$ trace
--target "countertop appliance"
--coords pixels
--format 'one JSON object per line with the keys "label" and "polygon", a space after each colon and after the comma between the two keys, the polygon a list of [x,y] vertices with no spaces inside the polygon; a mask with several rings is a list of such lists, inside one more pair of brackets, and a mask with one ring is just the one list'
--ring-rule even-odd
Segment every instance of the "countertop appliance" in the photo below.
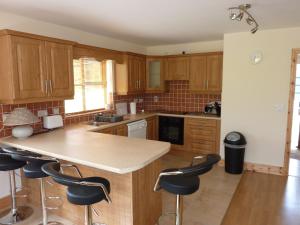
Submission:
{"label": "countertop appliance", "polygon": [[123,121],[124,119],[122,115],[112,114],[104,114],[100,113],[95,116],[95,122],[106,122],[111,123]]}
{"label": "countertop appliance", "polygon": [[211,102],[207,104],[206,104],[205,108],[204,112],[205,110],[205,113],[210,114],[212,114],[220,116],[221,114],[221,102],[219,101],[214,101],[216,102]]}
{"label": "countertop appliance", "polygon": [[120,103],[116,103],[116,114],[119,115],[126,115],[128,114],[127,103],[128,102],[124,102]]}
{"label": "countertop appliance", "polygon": [[173,143],[171,144],[183,145],[184,143],[184,118],[182,117],[163,116],[159,116],[159,141],[163,141]]}
{"label": "countertop appliance", "polygon": [[146,139],[147,135],[147,121],[145,120],[141,120],[137,121],[130,123],[127,124],[128,128],[128,137],[135,138],[137,138]]}
{"label": "countertop appliance", "polygon": [[43,117],[43,127],[47,129],[53,129],[63,127],[63,120],[61,115],[53,115],[51,116],[47,116]]}

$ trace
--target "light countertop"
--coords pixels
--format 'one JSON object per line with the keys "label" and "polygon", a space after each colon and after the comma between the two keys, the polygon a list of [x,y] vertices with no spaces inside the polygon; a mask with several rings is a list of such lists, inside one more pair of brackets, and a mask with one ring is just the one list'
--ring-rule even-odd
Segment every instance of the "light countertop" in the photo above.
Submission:
{"label": "light countertop", "polygon": [[110,123],[98,126],[88,125],[88,122],[82,123],[82,125],[85,125],[88,130],[93,131],[99,131],[106,128],[113,127],[118,125],[125,124],[139,120],[146,119],[150,117],[157,116],[162,116],[179,117],[183,117],[205,119],[221,120],[221,117],[216,116],[207,114],[200,113],[195,115],[185,114],[174,114],[162,112],[154,112],[150,113],[146,112],[144,113],[139,113],[134,115],[130,114],[124,116],[124,120],[120,122],[112,123]]}
{"label": "light countertop", "polygon": [[32,136],[26,139],[17,139],[12,137],[8,137],[0,139],[0,143],[10,146],[38,153],[44,155],[104,170],[116,173],[123,174],[139,170],[167,153],[170,149],[170,143],[141,139],[131,138],[113,135],[98,133],[96,132],[103,129],[119,125],[128,123],[158,115],[166,116],[187,117],[209,119],[220,119],[219,117],[203,115],[179,115],[164,113],[141,113],[134,115],[126,115],[123,122],[111,123],[99,126],[88,125],[87,122],[75,125],[71,125],[61,129],[38,135]]}
{"label": "light countertop", "polygon": [[78,124],[46,133],[33,136],[26,139],[17,139],[12,137],[8,137],[0,139],[0,143],[10,146],[30,151],[44,155],[95,168],[116,173],[123,174],[139,170],[167,153],[170,149],[170,143],[140,139],[104,134],[93,132],[89,132],[88,127]]}

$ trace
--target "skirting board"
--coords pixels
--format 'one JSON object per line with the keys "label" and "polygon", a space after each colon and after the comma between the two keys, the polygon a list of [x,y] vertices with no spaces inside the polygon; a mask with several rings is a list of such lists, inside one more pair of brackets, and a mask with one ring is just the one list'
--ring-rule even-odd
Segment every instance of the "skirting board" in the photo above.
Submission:
{"label": "skirting board", "polygon": [[[268,174],[280,175],[282,176],[287,174],[284,172],[284,168],[282,167],[268,165],[258,164],[246,162],[244,164],[244,169],[247,171],[263,173]],[[225,164],[224,160],[221,160],[218,165],[224,167],[225,165]]]}

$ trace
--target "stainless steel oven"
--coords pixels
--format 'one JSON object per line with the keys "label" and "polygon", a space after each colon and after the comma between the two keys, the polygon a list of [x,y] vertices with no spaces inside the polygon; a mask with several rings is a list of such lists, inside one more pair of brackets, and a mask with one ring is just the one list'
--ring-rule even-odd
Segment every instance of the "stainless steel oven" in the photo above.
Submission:
{"label": "stainless steel oven", "polygon": [[159,116],[159,140],[169,142],[173,144],[182,145],[184,144],[184,119],[183,117],[163,116]]}

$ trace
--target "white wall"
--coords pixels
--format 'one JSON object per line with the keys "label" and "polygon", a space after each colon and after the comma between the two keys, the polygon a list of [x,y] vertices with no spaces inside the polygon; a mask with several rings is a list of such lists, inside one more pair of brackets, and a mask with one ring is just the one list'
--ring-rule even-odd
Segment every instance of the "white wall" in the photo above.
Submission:
{"label": "white wall", "polygon": [[223,40],[219,40],[215,41],[198,42],[188,43],[168,45],[150,46],[146,48],[147,55],[165,55],[180,54],[184,51],[187,53],[196,53],[207,52],[222,51],[223,49]]}
{"label": "white wall", "polygon": [[10,29],[42,35],[58,38],[70,40],[89,45],[117,50],[124,51],[128,51],[145,54],[146,48],[143,46],[128,42],[90,33],[75,29],[67,27],[41,21],[35,20],[30,18],[8,13],[0,11],[0,29]]}
{"label": "white wall", "polygon": [[[292,48],[300,48],[300,28],[292,28],[288,29],[283,29],[263,31],[258,31],[254,36],[250,32],[229,34],[224,34],[224,47],[222,109],[221,136],[223,140],[226,133],[235,130],[242,132],[246,136],[248,143],[246,154],[246,161],[256,163],[278,166],[283,166],[287,120],[289,89],[291,58]],[[262,51],[264,58],[260,64],[252,65],[249,61],[249,55],[256,50]],[[276,111],[274,106],[283,104],[283,111]],[[223,149],[222,143],[220,148]]]}

